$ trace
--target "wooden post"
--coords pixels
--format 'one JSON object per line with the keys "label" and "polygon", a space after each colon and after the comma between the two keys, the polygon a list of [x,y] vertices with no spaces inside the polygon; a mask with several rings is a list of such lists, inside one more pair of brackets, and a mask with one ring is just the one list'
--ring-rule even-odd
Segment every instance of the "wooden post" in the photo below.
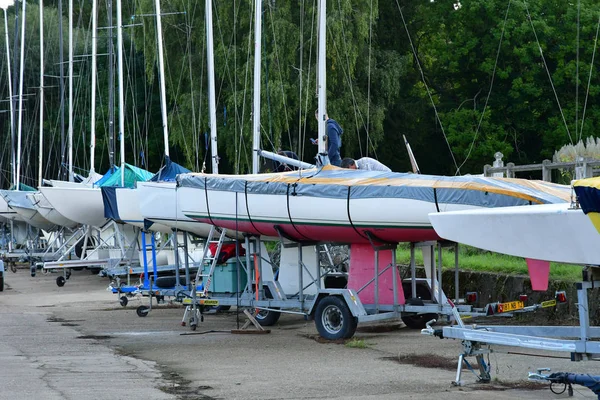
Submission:
{"label": "wooden post", "polygon": [[515,164],[511,162],[506,164],[506,177],[509,178],[514,178],[515,176],[513,169],[515,165]]}
{"label": "wooden post", "polygon": [[487,164],[485,166],[484,164],[483,173],[485,177],[487,177],[491,176],[489,172],[489,170],[491,167],[491,165]]}
{"label": "wooden post", "polygon": [[547,159],[544,159],[542,163],[542,180],[547,182],[551,182],[552,180],[552,172],[551,168],[548,167],[551,163],[551,161]]}

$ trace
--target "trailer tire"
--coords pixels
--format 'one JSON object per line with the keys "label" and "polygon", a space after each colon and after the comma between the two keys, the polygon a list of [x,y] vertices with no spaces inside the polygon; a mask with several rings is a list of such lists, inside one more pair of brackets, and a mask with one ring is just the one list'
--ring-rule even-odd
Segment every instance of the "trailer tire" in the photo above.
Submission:
{"label": "trailer tire", "polygon": [[146,317],[148,314],[150,310],[149,311],[149,307],[142,305],[136,309],[136,314],[140,317]]}
{"label": "trailer tire", "polygon": [[272,326],[276,324],[279,319],[281,315],[281,313],[276,311],[264,310],[258,310],[258,312],[255,316],[255,318],[259,323],[260,325],[265,326]]}
{"label": "trailer tire", "polygon": [[4,272],[0,271],[0,292],[4,291]]}
{"label": "trailer tire", "polygon": [[317,306],[315,313],[315,324],[320,336],[328,340],[346,339],[352,337],[356,330],[358,322],[357,318],[353,316],[345,301],[339,296],[330,295],[321,299]]}
{"label": "trailer tire", "polygon": [[[424,314],[416,314],[402,315],[401,318],[403,322],[408,328],[413,329],[422,329],[426,328],[426,325],[430,320],[438,318],[438,314],[432,313],[428,313]],[[412,298],[407,301],[407,305],[424,305],[423,299],[419,298]]]}
{"label": "trailer tire", "polygon": [[58,276],[56,279],[56,283],[58,287],[63,287],[65,285],[66,281],[65,277],[63,276]]}
{"label": "trailer tire", "polygon": [[120,305],[124,307],[126,307],[128,303],[128,298],[125,296],[121,296],[119,300]]}

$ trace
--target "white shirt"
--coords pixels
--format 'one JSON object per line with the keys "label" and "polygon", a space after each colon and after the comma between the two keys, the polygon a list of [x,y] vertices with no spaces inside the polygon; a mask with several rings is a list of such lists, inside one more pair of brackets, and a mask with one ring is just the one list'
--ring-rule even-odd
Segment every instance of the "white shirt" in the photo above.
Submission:
{"label": "white shirt", "polygon": [[386,166],[378,161],[372,158],[368,157],[362,157],[362,158],[355,160],[355,162],[357,169],[362,170],[376,171],[391,172],[391,169]]}

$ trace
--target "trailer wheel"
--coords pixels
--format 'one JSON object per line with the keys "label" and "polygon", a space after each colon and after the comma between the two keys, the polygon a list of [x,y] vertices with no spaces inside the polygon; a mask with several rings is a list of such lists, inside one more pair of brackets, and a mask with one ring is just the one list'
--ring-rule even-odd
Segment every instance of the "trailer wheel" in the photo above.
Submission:
{"label": "trailer wheel", "polygon": [[322,299],[318,304],[315,313],[315,321],[316,327],[321,337],[329,340],[344,339],[352,337],[355,333],[358,321],[352,314],[346,303],[341,297],[331,295]]}
{"label": "trailer wheel", "polygon": [[65,285],[66,281],[65,277],[63,276],[58,276],[56,279],[56,283],[58,287],[63,287]]}
{"label": "trailer wheel", "polygon": [[149,311],[149,307],[142,305],[136,309],[136,312],[139,317],[145,317],[148,315]]}
{"label": "trailer wheel", "polygon": [[16,273],[17,271],[16,263],[15,262],[11,262],[10,264],[10,268],[11,272]]}
{"label": "trailer wheel", "polygon": [[35,265],[31,265],[33,266],[30,266],[30,273],[31,277],[35,277],[36,275],[36,273],[37,269]]}
{"label": "trailer wheel", "polygon": [[4,291],[4,272],[0,271],[0,292]]}
{"label": "trailer wheel", "polygon": [[[422,329],[426,328],[426,323],[433,319],[437,319],[439,314],[431,313],[427,313],[425,314],[416,314],[402,315],[401,318],[404,323],[408,328],[413,329]],[[423,299],[418,298],[412,298],[407,301],[407,304],[412,305],[424,305]]]}
{"label": "trailer wheel", "polygon": [[126,307],[128,303],[128,298],[125,296],[121,296],[119,300],[120,305],[124,307]]}
{"label": "trailer wheel", "polygon": [[256,313],[255,318],[260,325],[265,326],[272,326],[276,324],[280,317],[281,313],[276,311],[264,310],[259,310],[257,314]]}

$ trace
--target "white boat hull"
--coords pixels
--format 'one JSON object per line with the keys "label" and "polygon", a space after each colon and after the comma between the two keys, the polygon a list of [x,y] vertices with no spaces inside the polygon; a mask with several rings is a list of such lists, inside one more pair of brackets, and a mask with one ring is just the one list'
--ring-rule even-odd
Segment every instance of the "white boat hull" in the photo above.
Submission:
{"label": "white boat hull", "polygon": [[101,192],[99,188],[91,188],[80,185],[81,186],[55,187],[40,187],[41,192],[55,210],[66,218],[81,224],[97,227],[101,227],[108,222],[104,215],[104,205]]}
{"label": "white boat hull", "polygon": [[504,254],[539,260],[585,265],[600,265],[600,236],[591,222],[581,209],[571,209],[569,204],[559,204],[537,205],[443,213],[431,213],[429,217],[436,231],[442,238],[483,249]]}
{"label": "white boat hull", "polygon": [[32,192],[4,190],[0,192],[5,201],[9,204],[7,205],[18,214],[24,222],[36,228],[49,231],[56,228],[55,224],[52,223],[45,219],[36,209],[27,195]]}
{"label": "white boat hull", "polygon": [[207,237],[210,231],[211,226],[205,223],[201,223],[187,217],[182,213],[177,201],[178,195],[175,182],[138,182],[136,190],[138,194],[140,212],[144,218],[153,222],[167,227],[173,229],[189,232],[202,237]]}
{"label": "white boat hull", "polygon": [[[141,197],[139,193],[139,189],[122,188],[118,188],[115,190],[118,212],[121,221],[144,230],[144,217],[141,211]],[[171,227],[160,223],[154,223],[150,228],[151,231],[156,231],[170,234],[172,231]],[[163,205],[164,207],[168,207],[168,205]],[[138,182],[138,186],[142,183]]]}
{"label": "white boat hull", "polygon": [[55,209],[51,205],[41,192],[36,192],[29,195],[31,197],[33,205],[34,205],[39,213],[46,219],[52,223],[59,226],[63,226],[68,228],[72,228],[77,227],[78,223],[74,221],[68,219],[63,216]]}

